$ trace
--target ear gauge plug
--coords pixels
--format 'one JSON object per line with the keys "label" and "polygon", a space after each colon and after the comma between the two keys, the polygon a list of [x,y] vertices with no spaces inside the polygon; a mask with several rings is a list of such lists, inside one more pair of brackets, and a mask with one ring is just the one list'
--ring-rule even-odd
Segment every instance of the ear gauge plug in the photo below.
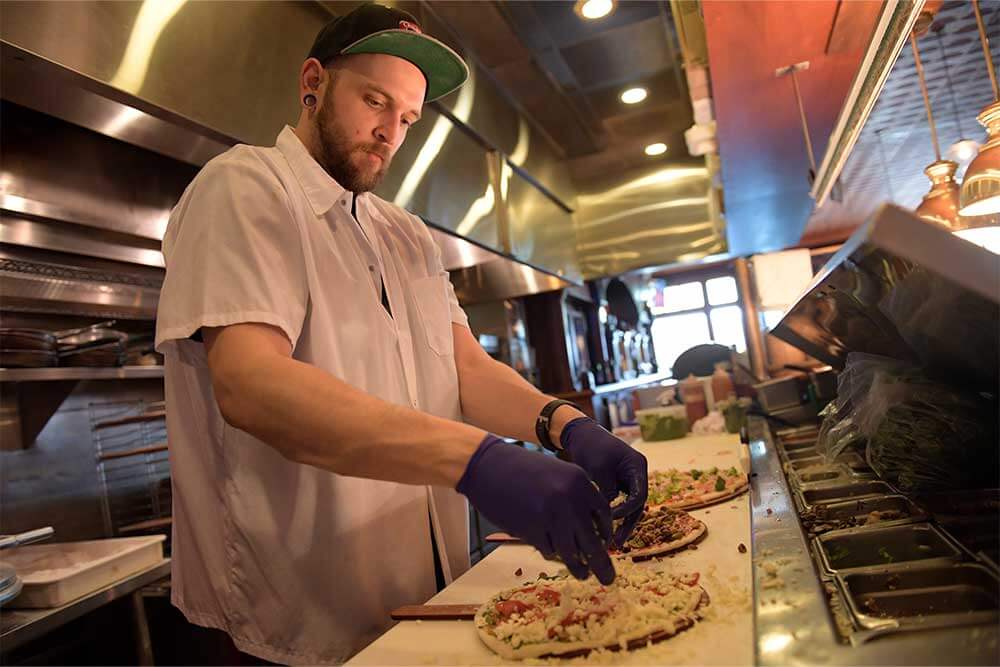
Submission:
{"label": "ear gauge plug", "polygon": [[303,103],[308,107],[314,107],[317,101],[316,96],[312,94],[308,94],[303,97]]}

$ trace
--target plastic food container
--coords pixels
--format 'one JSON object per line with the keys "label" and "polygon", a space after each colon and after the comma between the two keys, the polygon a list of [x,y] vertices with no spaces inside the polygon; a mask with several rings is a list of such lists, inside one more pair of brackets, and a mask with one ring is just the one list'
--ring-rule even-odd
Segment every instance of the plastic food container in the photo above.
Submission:
{"label": "plastic food container", "polygon": [[682,438],[688,433],[689,427],[685,406],[679,405],[638,410],[636,414],[643,440],[648,442],[669,440]]}
{"label": "plastic food container", "polygon": [[23,582],[22,592],[6,606],[13,608],[51,608],[61,606],[157,564],[163,560],[163,548],[164,534],[131,538],[120,538],[75,542],[32,545],[4,551],[3,560],[14,568]]}

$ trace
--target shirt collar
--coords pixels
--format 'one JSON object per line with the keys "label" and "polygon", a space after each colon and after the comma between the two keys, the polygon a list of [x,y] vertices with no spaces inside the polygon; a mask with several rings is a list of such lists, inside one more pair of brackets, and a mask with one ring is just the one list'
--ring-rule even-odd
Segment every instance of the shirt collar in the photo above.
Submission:
{"label": "shirt collar", "polygon": [[300,184],[315,214],[322,215],[329,211],[346,190],[322,168],[309,152],[290,126],[286,125],[277,138],[276,146],[286,159],[293,173]]}

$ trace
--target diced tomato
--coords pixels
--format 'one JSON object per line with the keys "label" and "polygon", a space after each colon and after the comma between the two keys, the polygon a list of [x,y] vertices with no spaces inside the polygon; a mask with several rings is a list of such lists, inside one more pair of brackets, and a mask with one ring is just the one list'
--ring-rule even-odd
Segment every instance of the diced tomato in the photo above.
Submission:
{"label": "diced tomato", "polygon": [[695,586],[698,582],[700,577],[700,573],[696,572],[685,576],[679,579],[681,583],[690,586]]}
{"label": "diced tomato", "polygon": [[515,613],[523,614],[528,610],[533,608],[533,605],[529,605],[517,600],[508,600],[504,601],[498,602],[496,606],[497,611],[504,619],[508,618]]}
{"label": "diced tomato", "polygon": [[560,604],[561,595],[558,591],[551,589],[544,588],[537,592],[537,597],[547,602],[556,605]]}

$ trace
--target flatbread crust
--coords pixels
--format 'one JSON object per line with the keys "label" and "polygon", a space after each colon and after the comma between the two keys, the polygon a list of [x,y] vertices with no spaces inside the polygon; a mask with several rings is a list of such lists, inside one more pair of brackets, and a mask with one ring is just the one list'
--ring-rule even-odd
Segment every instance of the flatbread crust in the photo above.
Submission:
{"label": "flatbread crust", "polygon": [[[746,475],[738,472],[734,475],[729,474],[736,469],[731,467],[728,471],[718,471],[714,472],[698,471],[700,476],[704,475],[708,479],[723,479],[726,485],[722,491],[701,491],[692,495],[690,491],[683,490],[684,497],[673,499],[658,503],[650,502],[647,507],[654,509],[665,507],[677,509],[695,509],[712,505],[740,495],[748,489],[748,479]],[[650,479],[650,496],[654,493],[655,476],[668,476],[672,473],[685,477],[689,477],[692,471],[667,470],[652,473]],[[693,479],[691,483],[698,483]]]}
{"label": "flatbread crust", "polygon": [[634,560],[643,560],[682,549],[704,537],[707,533],[707,527],[705,523],[689,515],[682,510],[675,510],[675,508],[647,508],[643,517],[635,528],[633,532],[640,530],[643,523],[658,515],[665,509],[674,510],[684,515],[686,521],[691,523],[691,529],[677,539],[627,551],[613,550],[612,555],[630,558]]}
{"label": "flatbread crust", "polygon": [[[674,595],[669,604],[676,605],[676,609],[647,612],[648,618],[631,603],[632,596],[643,595],[632,586],[629,572],[640,567],[625,559],[615,559],[618,576],[626,578],[624,584],[615,583],[605,589],[592,577],[585,582],[577,582],[565,571],[555,580],[539,580],[536,584],[568,594],[575,589],[577,595],[607,595],[621,585],[627,591],[604,621],[598,622],[600,638],[553,639],[537,642],[520,643],[504,640],[493,631],[498,627],[488,622],[487,615],[497,615],[496,605],[526,587],[501,592],[479,608],[475,617],[475,623],[480,640],[500,657],[510,660],[554,657],[567,658],[585,655],[599,648],[612,651],[635,649],[667,639],[691,627],[700,617],[700,610],[711,602],[708,594],[697,582],[696,573],[693,583],[685,583],[682,578],[649,570],[650,580],[642,583],[653,583],[657,588],[666,587]],[[567,608],[573,614],[575,607],[550,607],[557,616]],[[543,624],[539,627],[548,635],[549,626]],[[616,632],[615,624],[625,627]]]}

